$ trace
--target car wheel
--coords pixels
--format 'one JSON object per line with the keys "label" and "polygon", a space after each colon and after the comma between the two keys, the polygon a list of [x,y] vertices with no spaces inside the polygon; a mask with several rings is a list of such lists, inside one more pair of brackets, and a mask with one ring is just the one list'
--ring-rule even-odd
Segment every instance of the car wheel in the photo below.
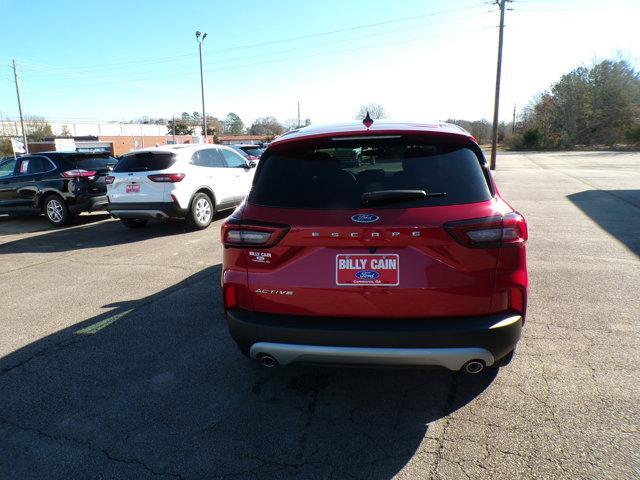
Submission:
{"label": "car wheel", "polygon": [[60,195],[49,195],[45,200],[43,206],[43,210],[50,223],[56,227],[64,226],[69,223],[71,216],[66,203]]}
{"label": "car wheel", "polygon": [[212,220],[214,213],[214,206],[209,196],[203,193],[196,194],[191,203],[190,211],[187,215],[186,219],[189,226],[196,229],[204,229],[208,227]]}
{"label": "car wheel", "polygon": [[124,226],[131,229],[140,228],[144,227],[146,225],[148,221],[147,219],[139,218],[122,218],[121,221]]}

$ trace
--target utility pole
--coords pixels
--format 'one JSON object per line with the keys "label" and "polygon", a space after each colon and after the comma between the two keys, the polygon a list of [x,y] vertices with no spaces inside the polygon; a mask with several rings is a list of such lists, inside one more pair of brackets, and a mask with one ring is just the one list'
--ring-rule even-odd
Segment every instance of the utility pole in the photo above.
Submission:
{"label": "utility pole", "polygon": [[206,120],[205,105],[204,88],[203,69],[202,50],[202,46],[203,42],[207,35],[206,33],[202,34],[200,31],[196,31],[196,38],[199,48],[200,69],[201,87],[202,106],[203,128],[204,142],[207,143],[207,135]]}
{"label": "utility pole", "polygon": [[516,125],[516,104],[514,103],[513,113],[512,128],[512,133],[515,133]]}
{"label": "utility pole", "polygon": [[494,108],[493,125],[492,140],[492,146],[490,164],[490,169],[495,171],[496,165],[496,155],[498,135],[499,102],[502,58],[503,38],[505,6],[507,0],[496,0],[496,4],[500,7],[500,19],[499,32],[498,53],[496,79],[495,93]]}
{"label": "utility pole", "polygon": [[173,144],[176,144],[175,131],[175,115],[173,115],[172,118],[172,128]]}
{"label": "utility pole", "polygon": [[28,155],[29,151],[28,146],[26,138],[26,132],[24,122],[20,93],[19,89],[17,69],[15,60],[13,60],[13,67],[16,90],[19,111],[22,134],[25,151]]}
{"label": "utility pole", "polygon": [[300,128],[301,126],[300,108],[300,103],[298,100],[297,105],[297,128]]}

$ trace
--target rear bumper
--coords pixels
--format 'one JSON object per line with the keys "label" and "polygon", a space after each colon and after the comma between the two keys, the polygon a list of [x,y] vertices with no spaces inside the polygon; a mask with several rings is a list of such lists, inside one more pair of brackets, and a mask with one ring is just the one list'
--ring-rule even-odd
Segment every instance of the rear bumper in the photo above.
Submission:
{"label": "rear bumper", "polygon": [[468,362],[472,360],[481,360],[487,365],[492,365],[495,361],[493,355],[487,350],[483,348],[381,348],[359,347],[333,347],[260,342],[253,345],[250,350],[250,356],[257,360],[261,355],[268,354],[277,360],[279,364],[302,363],[321,363],[375,365],[414,366],[440,366],[456,371],[461,369]]}
{"label": "rear bumper", "polygon": [[187,210],[180,207],[178,204],[166,202],[146,202],[124,203],[116,202],[118,203],[108,203],[107,210],[114,218],[137,218],[154,219],[177,218],[184,218],[187,212]]}
{"label": "rear bumper", "polygon": [[67,203],[69,209],[72,213],[76,213],[84,211],[88,211],[89,212],[103,210],[107,207],[108,203],[108,199],[106,195],[76,195],[74,203]]}
{"label": "rear bumper", "polygon": [[269,353],[281,363],[310,362],[411,365],[436,365],[457,370],[468,360],[479,359],[490,365],[508,354],[519,341],[522,327],[522,317],[514,312],[475,317],[424,319],[384,319],[311,317],[255,313],[240,309],[233,309],[226,312],[229,331],[241,350],[254,358],[261,353]]}

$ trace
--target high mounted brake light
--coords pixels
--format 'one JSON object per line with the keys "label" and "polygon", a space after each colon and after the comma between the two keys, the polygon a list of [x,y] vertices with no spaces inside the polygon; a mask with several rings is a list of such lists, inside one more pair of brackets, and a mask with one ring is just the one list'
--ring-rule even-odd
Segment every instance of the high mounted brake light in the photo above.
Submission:
{"label": "high mounted brake light", "polygon": [[501,216],[488,217],[445,223],[444,227],[454,239],[463,245],[474,248],[482,248],[506,246],[519,246],[524,244],[528,237],[526,222],[523,216],[516,212],[512,212]]}
{"label": "high mounted brake light", "polygon": [[290,229],[288,225],[246,221],[239,223],[237,220],[231,219],[223,224],[221,232],[223,244],[227,247],[247,247],[268,248],[278,243]]}
{"label": "high mounted brake light", "polygon": [[354,136],[334,137],[330,139],[333,141],[343,141],[364,140],[374,140],[393,139],[402,138],[402,135],[357,135],[359,136]]}

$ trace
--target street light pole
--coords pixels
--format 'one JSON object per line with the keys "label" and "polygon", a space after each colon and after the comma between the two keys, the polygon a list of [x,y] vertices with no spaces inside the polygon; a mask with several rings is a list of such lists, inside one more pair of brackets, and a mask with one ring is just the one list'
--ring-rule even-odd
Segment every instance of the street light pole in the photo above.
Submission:
{"label": "street light pole", "polygon": [[201,86],[202,109],[203,123],[203,130],[204,140],[207,144],[207,135],[206,118],[205,107],[204,86],[203,69],[202,50],[202,46],[203,42],[207,35],[206,33],[202,34],[200,31],[196,31],[196,39],[198,43],[199,49],[200,72]]}

